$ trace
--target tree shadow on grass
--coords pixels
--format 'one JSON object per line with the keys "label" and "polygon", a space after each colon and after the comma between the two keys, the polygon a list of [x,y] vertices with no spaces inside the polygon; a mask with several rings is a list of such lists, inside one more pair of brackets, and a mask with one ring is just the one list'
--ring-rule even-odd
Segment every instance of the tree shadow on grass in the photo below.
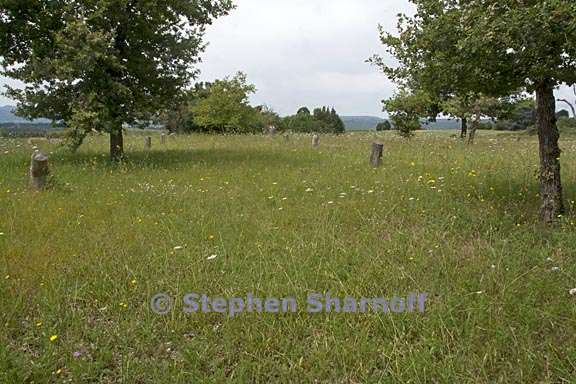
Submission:
{"label": "tree shadow on grass", "polygon": [[114,168],[118,167],[164,169],[177,169],[194,165],[201,165],[209,167],[224,166],[228,168],[261,166],[298,168],[319,163],[310,158],[296,156],[288,151],[284,152],[276,150],[256,150],[252,148],[242,149],[226,149],[192,149],[188,150],[176,149],[171,149],[160,151],[153,151],[126,152],[124,161],[120,164],[110,162],[108,154],[99,152],[81,152],[74,154],[67,153],[59,155],[59,162],[80,166],[88,165]]}
{"label": "tree shadow on grass", "polygon": [[[490,186],[484,185],[478,188],[476,196],[467,197],[467,195],[461,196],[454,195],[454,199],[475,199],[481,204],[489,204],[502,214],[520,224],[529,221],[537,222],[542,202],[539,192],[540,186],[538,180],[527,182],[523,182],[519,180],[512,180],[499,183],[494,183]],[[573,206],[570,202],[576,199],[572,182],[564,179],[564,199],[566,211],[566,215],[574,215]]]}

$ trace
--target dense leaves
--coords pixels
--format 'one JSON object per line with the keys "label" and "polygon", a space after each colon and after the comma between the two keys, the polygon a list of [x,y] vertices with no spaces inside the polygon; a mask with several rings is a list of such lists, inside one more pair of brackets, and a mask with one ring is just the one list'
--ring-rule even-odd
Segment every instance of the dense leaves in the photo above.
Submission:
{"label": "dense leaves", "polygon": [[296,115],[285,117],[282,124],[283,128],[294,132],[305,133],[331,133],[340,134],[345,132],[345,125],[334,108],[324,107],[315,109],[311,115],[308,108],[303,107],[298,110]]}
{"label": "dense leaves", "polygon": [[231,0],[204,0],[200,1],[174,0],[152,1],[122,0],[61,0],[53,1],[31,0],[3,0],[0,4],[0,54],[4,68],[3,74],[26,83],[24,90],[10,88],[7,95],[19,101],[18,113],[27,117],[45,117],[62,121],[77,132],[78,138],[93,130],[121,134],[122,125],[148,120],[152,114],[174,100],[179,93],[198,73],[194,67],[204,47],[202,40],[205,26],[215,18],[226,14],[232,7]]}

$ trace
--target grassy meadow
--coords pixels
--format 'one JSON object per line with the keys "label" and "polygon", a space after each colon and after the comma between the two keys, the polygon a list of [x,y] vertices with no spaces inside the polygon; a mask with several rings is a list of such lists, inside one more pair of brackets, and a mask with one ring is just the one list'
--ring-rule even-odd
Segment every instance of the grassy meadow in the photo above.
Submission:
{"label": "grassy meadow", "polygon": [[[389,132],[379,136],[385,145],[383,167],[374,170],[368,164],[373,133],[322,136],[320,148],[312,148],[310,137],[214,136],[200,135],[168,137],[164,147],[155,132],[152,151],[144,151],[143,134],[131,133],[126,137],[127,162],[116,167],[108,162],[106,136],[91,137],[75,156],[41,139],[32,143],[50,155],[53,187],[41,194],[28,191],[27,174],[32,147],[25,139],[0,139],[0,383],[519,383],[576,383],[576,298],[568,293],[576,284],[576,230],[574,212],[576,172],[576,137],[563,137],[563,174],[568,214],[555,229],[538,225],[538,155],[536,137],[480,131],[477,145],[469,146],[445,132],[422,132],[408,142]],[[430,294],[425,313],[310,314],[302,312],[286,314],[184,314],[179,301],[189,291],[224,297],[245,296],[305,298],[314,291],[340,297],[387,297],[425,291]],[[159,291],[172,295],[176,306],[166,317],[152,313],[149,299]]]}

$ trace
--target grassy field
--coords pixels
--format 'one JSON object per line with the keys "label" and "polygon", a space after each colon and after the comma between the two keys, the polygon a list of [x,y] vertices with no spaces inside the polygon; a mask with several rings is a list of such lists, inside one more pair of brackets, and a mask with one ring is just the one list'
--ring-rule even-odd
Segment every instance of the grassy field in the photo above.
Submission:
{"label": "grassy field", "polygon": [[[118,167],[107,163],[106,137],[93,137],[74,157],[41,140],[35,144],[51,155],[54,188],[42,193],[28,192],[26,180],[31,148],[27,140],[0,140],[0,383],[219,383],[223,382],[254,383],[576,383],[576,300],[568,291],[576,286],[576,230],[571,211],[554,230],[538,225],[537,139],[528,136],[480,132],[477,145],[470,147],[442,132],[430,132],[406,142],[389,133],[382,136],[385,146],[384,165],[376,170],[367,165],[373,134],[361,133],[322,138],[320,149],[312,149],[310,137],[276,137],[204,136],[170,137],[164,147],[155,135],[153,150],[145,153],[141,134],[127,136],[128,162]],[[430,295],[425,313],[386,314],[380,313],[269,314],[245,313],[233,318],[221,313],[184,314],[181,299],[188,291],[217,296],[295,297],[303,301],[310,292],[329,293],[333,296],[373,297],[425,292]],[[566,201],[572,212],[576,196],[576,138],[561,140]],[[166,316],[155,315],[150,308],[150,298],[159,291],[172,295],[176,307]]]}

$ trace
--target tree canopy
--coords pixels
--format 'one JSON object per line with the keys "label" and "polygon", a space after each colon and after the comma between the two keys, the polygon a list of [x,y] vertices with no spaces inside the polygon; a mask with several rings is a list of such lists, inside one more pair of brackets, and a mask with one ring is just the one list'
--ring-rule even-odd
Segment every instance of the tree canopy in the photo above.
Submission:
{"label": "tree canopy", "polygon": [[285,117],[282,124],[284,129],[290,130],[294,132],[305,133],[331,133],[340,134],[345,132],[345,126],[342,120],[334,108],[324,107],[314,109],[312,115],[307,107],[303,107],[298,110],[296,115]]}
{"label": "tree canopy", "polygon": [[179,0],[149,1],[127,0],[60,0],[54,1],[29,0],[25,1],[3,1],[0,7],[0,53],[3,70],[2,74],[25,83],[25,89],[10,88],[6,95],[18,101],[18,113],[29,118],[44,117],[63,122],[80,137],[93,130],[111,133],[111,158],[117,161],[123,155],[122,126],[148,120],[157,111],[174,100],[198,73],[194,66],[204,48],[203,38],[205,27],[216,18],[226,14],[233,6],[230,0],[209,0],[195,1]]}
{"label": "tree canopy", "polygon": [[560,153],[555,113],[554,87],[563,84],[571,85],[576,83],[576,3],[572,0],[533,0],[529,1],[507,0],[411,0],[416,6],[416,14],[411,17],[400,15],[398,26],[400,35],[394,36],[381,31],[382,41],[398,61],[399,65],[393,68],[386,65],[381,58],[375,57],[371,59],[392,79],[413,90],[422,90],[433,97],[445,98],[463,95],[505,97],[523,90],[537,93],[537,123],[540,141],[542,220],[546,222],[554,222],[563,211],[562,190],[560,178]]}

